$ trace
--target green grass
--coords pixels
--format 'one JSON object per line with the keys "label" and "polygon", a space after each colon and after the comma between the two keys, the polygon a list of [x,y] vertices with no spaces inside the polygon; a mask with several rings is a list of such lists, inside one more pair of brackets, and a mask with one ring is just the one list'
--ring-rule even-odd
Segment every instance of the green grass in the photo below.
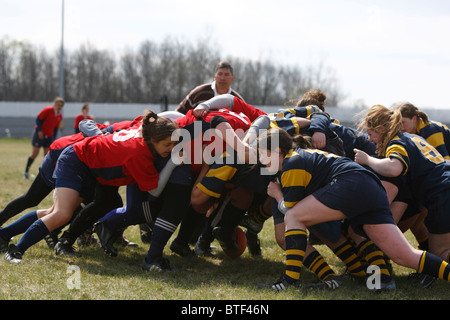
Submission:
{"label": "green grass", "polygon": [[[227,258],[218,248],[216,258],[195,258],[185,259],[173,254],[167,247],[165,253],[170,260],[172,266],[178,268],[177,272],[160,274],[146,273],[141,270],[141,265],[149,246],[140,242],[138,226],[131,226],[124,233],[129,240],[139,243],[138,247],[119,247],[119,255],[115,258],[107,257],[99,246],[84,247],[78,249],[82,254],[82,258],[71,258],[56,256],[42,240],[26,252],[22,265],[12,265],[0,258],[0,300],[248,300],[411,300],[446,300],[450,298],[450,284],[444,281],[438,281],[429,289],[418,288],[412,281],[407,280],[407,276],[412,270],[394,265],[394,274],[398,290],[376,294],[368,292],[364,285],[350,282],[345,287],[335,291],[310,291],[289,289],[285,292],[277,293],[257,289],[257,283],[270,283],[280,276],[284,270],[284,253],[276,244],[273,232],[273,223],[269,219],[260,235],[263,258],[254,259],[247,251],[238,259]],[[3,208],[7,203],[27,190],[31,181],[23,179],[22,175],[26,160],[31,150],[29,139],[18,140],[0,139],[0,207]],[[341,274],[345,269],[343,263],[339,260],[322,244],[317,248],[336,272]],[[74,267],[80,269],[80,287],[71,289],[69,285],[74,274],[69,270]],[[302,275],[303,281],[308,282],[316,281],[316,276],[305,270]],[[31,168],[31,173],[36,174],[42,158],[41,154]],[[51,206],[51,195],[38,208],[45,208]],[[415,245],[411,235],[407,233],[408,239]],[[20,235],[13,239],[12,243],[18,242]],[[8,224],[21,215],[18,215],[5,224]],[[121,188],[122,196],[126,189]],[[219,248],[218,242],[213,244]]]}

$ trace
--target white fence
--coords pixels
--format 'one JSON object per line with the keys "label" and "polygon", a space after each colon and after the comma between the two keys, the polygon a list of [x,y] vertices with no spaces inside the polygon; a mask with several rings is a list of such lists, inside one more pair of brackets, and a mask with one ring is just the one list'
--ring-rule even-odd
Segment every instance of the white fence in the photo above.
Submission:
{"label": "white fence", "polygon": [[[50,102],[0,102],[0,137],[10,136],[14,138],[30,137],[34,124],[35,118],[42,108],[52,103]],[[112,121],[130,120],[144,113],[147,108],[158,113],[162,107],[158,104],[137,104],[115,103],[89,103],[90,107],[90,113],[95,116],[97,122]],[[366,110],[362,109],[327,107],[326,111],[334,118],[338,120],[345,125],[354,126],[355,122],[363,115]],[[74,119],[77,114],[81,112],[82,103],[67,102],[63,109],[65,127],[63,135],[72,134],[73,130],[72,128]],[[430,119],[442,122],[446,124],[450,124],[450,110],[444,109],[424,109]],[[275,111],[284,106],[255,106],[268,113]],[[177,105],[170,105],[168,110],[174,110]]]}

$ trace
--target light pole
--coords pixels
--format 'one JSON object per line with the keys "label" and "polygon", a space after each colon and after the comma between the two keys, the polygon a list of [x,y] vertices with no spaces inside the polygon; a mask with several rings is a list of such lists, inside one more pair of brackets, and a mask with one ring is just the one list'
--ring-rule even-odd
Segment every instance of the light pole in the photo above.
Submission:
{"label": "light pole", "polygon": [[[59,96],[64,99],[64,0],[62,0],[62,18],[61,22],[62,26],[61,31],[61,41],[60,60],[60,65],[59,86]],[[60,125],[59,135],[62,136],[64,135],[63,130],[64,132],[64,120],[63,120]],[[64,118],[64,107],[61,111],[61,112]]]}
{"label": "light pole", "polygon": [[59,85],[59,96],[64,99],[64,0],[62,0],[62,27],[61,31],[62,31],[61,37],[61,41],[60,60],[60,66]]}

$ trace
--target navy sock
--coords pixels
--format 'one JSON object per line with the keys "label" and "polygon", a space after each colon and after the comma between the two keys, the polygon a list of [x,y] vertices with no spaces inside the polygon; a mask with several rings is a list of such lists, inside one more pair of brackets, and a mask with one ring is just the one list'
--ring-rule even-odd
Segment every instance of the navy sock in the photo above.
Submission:
{"label": "navy sock", "polygon": [[17,220],[9,225],[5,227],[0,229],[0,236],[3,240],[8,241],[12,237],[23,233],[38,219],[37,216],[37,212],[36,210],[27,213]]}
{"label": "navy sock", "polygon": [[145,259],[146,262],[149,263],[153,262],[155,259],[162,256],[164,248],[170,238],[176,230],[177,226],[173,224],[168,221],[158,218],[155,220],[155,225],[153,229],[150,248]]}
{"label": "navy sock", "polygon": [[120,208],[110,211],[104,219],[101,219],[106,225],[110,230],[115,230],[124,229],[131,225],[137,225],[141,223],[145,223],[145,217],[140,207],[136,207],[128,209],[125,206],[124,208]]}
{"label": "navy sock", "polygon": [[41,240],[44,239],[45,236],[50,233],[50,232],[46,226],[41,219],[39,219],[33,223],[28,229],[17,244],[16,246],[21,253],[24,253],[27,249]]}

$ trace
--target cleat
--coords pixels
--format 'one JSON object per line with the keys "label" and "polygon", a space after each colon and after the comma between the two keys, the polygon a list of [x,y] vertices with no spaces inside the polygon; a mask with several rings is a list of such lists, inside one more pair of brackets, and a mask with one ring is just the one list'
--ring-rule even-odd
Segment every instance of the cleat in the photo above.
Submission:
{"label": "cleat", "polygon": [[263,224],[261,224],[255,221],[250,215],[247,214],[243,216],[240,222],[240,225],[250,230],[256,234],[257,234],[262,230],[263,226]]}
{"label": "cleat", "polygon": [[130,241],[127,239],[122,235],[121,237],[117,237],[119,238],[114,242],[124,247],[129,246],[137,247],[138,245],[137,243]]}
{"label": "cleat", "polygon": [[58,237],[57,236],[50,233],[45,236],[44,239],[45,240],[47,244],[50,249],[54,249],[55,246],[58,241]]}
{"label": "cleat", "polygon": [[434,282],[435,282],[436,278],[426,274],[416,273],[411,273],[408,277],[407,279],[410,280],[415,279],[417,283],[418,286],[425,288],[430,288]]}
{"label": "cleat", "polygon": [[29,177],[29,173],[28,172],[24,172],[23,175],[24,179],[27,179],[28,181]]}
{"label": "cleat", "polygon": [[301,284],[299,280],[296,280],[292,283],[288,282],[286,279],[285,275],[283,275],[277,280],[271,284],[259,284],[258,287],[260,289],[269,289],[277,292],[286,290],[290,287],[296,288],[299,289],[301,288]]}
{"label": "cleat", "polygon": [[114,242],[116,237],[114,233],[109,230],[106,226],[104,222],[99,222],[94,225],[94,232],[98,235],[101,246],[106,254],[112,257],[116,257],[118,254],[118,250],[113,245]]}
{"label": "cleat", "polygon": [[184,245],[180,244],[175,240],[171,243],[170,247],[171,251],[183,257],[190,257],[195,256],[195,252],[191,249],[190,248],[188,244]]}
{"label": "cleat", "polygon": [[326,279],[326,280],[316,283],[306,285],[308,289],[313,289],[311,290],[319,289],[323,289],[334,290],[343,286],[344,284],[343,280],[341,277],[335,276],[331,276]]}
{"label": "cleat", "polygon": [[248,229],[245,232],[247,240],[247,246],[251,255],[254,257],[262,257],[262,253],[260,243],[260,241],[257,234]]}
{"label": "cleat", "polygon": [[99,240],[90,232],[88,231],[84,233],[77,238],[77,243],[78,247],[88,246],[93,245],[95,245],[99,243]]}
{"label": "cleat", "polygon": [[195,252],[198,256],[213,257],[215,256],[213,252],[212,253],[212,248],[209,241],[205,240],[202,236],[200,236],[197,241],[194,248]]}
{"label": "cleat", "polygon": [[75,250],[67,240],[63,238],[61,238],[56,244],[54,248],[54,251],[56,255],[62,255],[70,257],[79,257],[82,255],[81,254],[75,251]]}
{"label": "cleat", "polygon": [[394,279],[390,277],[389,276],[389,280],[382,280],[379,287],[369,287],[367,286],[368,284],[366,283],[367,288],[370,290],[368,291],[377,292],[392,290],[396,290],[396,284]]}
{"label": "cleat", "polygon": [[21,264],[22,262],[22,258],[23,254],[18,249],[15,245],[11,244],[8,248],[7,252],[6,252],[4,257],[9,263],[16,264]]}
{"label": "cleat", "polygon": [[172,272],[176,270],[170,266],[170,262],[167,258],[159,257],[154,262],[148,263],[144,260],[142,267],[143,270],[149,272]]}

